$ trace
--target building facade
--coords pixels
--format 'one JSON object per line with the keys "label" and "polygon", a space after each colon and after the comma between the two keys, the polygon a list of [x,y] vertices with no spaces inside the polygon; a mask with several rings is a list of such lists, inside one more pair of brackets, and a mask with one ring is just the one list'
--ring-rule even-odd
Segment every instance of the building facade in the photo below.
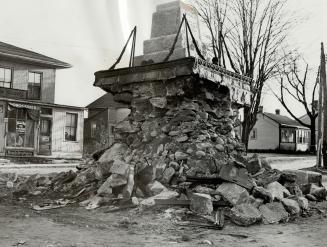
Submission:
{"label": "building facade", "polygon": [[5,156],[26,156],[47,155],[45,156],[68,158],[66,157],[78,158],[82,156],[83,146],[83,138],[84,108],[55,104],[55,81],[57,69],[63,69],[71,67],[71,65],[49,57],[5,43],[0,42],[0,155]]}
{"label": "building facade", "polygon": [[257,121],[250,134],[249,138],[248,149],[254,151],[265,151],[288,152],[304,152],[309,151],[310,147],[310,129],[307,128],[301,125],[296,121],[285,116],[280,115],[279,110],[276,110],[276,114],[269,113],[263,112],[259,112],[257,116]]}
{"label": "building facade", "polygon": [[115,102],[111,93],[107,93],[90,104],[86,108],[88,112],[88,118],[85,119],[84,128],[84,149],[85,153],[92,153],[97,150],[110,146],[114,142],[115,138],[115,128],[116,124],[123,120],[130,114],[130,110],[126,104]]}

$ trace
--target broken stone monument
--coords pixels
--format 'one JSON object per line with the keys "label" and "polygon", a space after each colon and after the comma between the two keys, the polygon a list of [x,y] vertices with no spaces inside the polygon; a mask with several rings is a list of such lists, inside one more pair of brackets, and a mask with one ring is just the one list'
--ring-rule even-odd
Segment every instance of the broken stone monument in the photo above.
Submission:
{"label": "broken stone monument", "polygon": [[[314,201],[326,199],[327,191],[319,186],[320,177],[315,174],[287,173],[272,169],[257,156],[249,158],[245,157],[245,147],[234,134],[235,112],[240,108],[250,104],[250,85],[251,79],[232,72],[199,58],[196,54],[189,55],[185,50],[182,31],[181,37],[182,41],[176,47],[177,54],[167,61],[162,62],[176,33],[183,13],[192,14],[193,9],[179,1],[158,6],[153,18],[152,36],[150,40],[144,42],[144,56],[137,59],[152,59],[154,62],[130,67],[95,72],[95,85],[112,94],[117,102],[121,101],[128,105],[131,111],[128,117],[115,126],[115,143],[107,149],[96,152],[91,160],[76,173],[72,172],[60,174],[52,178],[49,186],[45,186],[40,193],[54,192],[62,196],[83,200],[80,204],[91,210],[102,205],[129,201],[134,205],[145,207],[156,205],[158,201],[162,203],[187,206],[196,214],[211,215],[216,209],[222,215],[218,207],[231,207],[230,216],[234,223],[245,226],[261,222],[268,224],[288,221],[290,215],[298,215],[308,210],[309,204],[305,197]],[[34,193],[44,179],[31,178],[22,181],[15,186],[14,195],[21,196]],[[304,182],[301,193],[294,189],[288,191],[285,187],[294,188]],[[196,35],[200,35],[200,31],[192,30]]]}

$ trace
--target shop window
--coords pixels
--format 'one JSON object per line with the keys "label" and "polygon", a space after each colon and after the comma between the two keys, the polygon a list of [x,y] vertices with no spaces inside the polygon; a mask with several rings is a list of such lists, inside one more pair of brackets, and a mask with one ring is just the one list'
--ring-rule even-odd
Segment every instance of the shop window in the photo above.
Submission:
{"label": "shop window", "polygon": [[66,119],[65,136],[65,140],[68,141],[75,141],[77,140],[76,136],[77,130],[77,117],[78,115],[74,113],[66,113]]}
{"label": "shop window", "polygon": [[8,68],[6,68],[0,67],[0,87],[9,88],[13,87],[12,86],[12,70]]}
{"label": "shop window", "polygon": [[28,116],[27,111],[25,108],[9,108],[8,111],[8,124],[7,141],[6,145],[9,147],[32,148],[34,148],[34,130],[35,122]]}
{"label": "shop window", "polygon": [[33,72],[29,72],[28,83],[28,99],[32,99],[39,100],[41,97],[41,83],[42,75],[41,73]]}
{"label": "shop window", "polygon": [[281,131],[281,142],[286,143],[295,143],[295,129],[289,128],[282,128]]}

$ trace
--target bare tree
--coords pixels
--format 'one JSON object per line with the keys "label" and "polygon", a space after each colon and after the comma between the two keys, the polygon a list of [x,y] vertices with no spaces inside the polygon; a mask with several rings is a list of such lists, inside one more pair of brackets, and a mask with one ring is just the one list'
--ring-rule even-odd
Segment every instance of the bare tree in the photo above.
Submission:
{"label": "bare tree", "polygon": [[[284,56],[283,50],[291,23],[290,17],[285,12],[285,0],[197,0],[196,7],[201,18],[208,28],[212,40],[211,45],[222,65],[242,75],[253,78],[250,87],[252,93],[250,106],[244,107],[244,117],[245,121],[242,124],[242,141],[247,147],[250,132],[256,122],[256,117],[260,103],[263,86],[267,80],[276,75],[276,69]],[[221,56],[217,55],[220,51]],[[215,24],[220,22],[220,25]]]}
{"label": "bare tree", "polygon": [[[314,153],[316,152],[316,137],[315,133],[316,127],[315,121],[318,116],[318,111],[316,101],[317,96],[316,92],[319,81],[319,70],[317,77],[315,81],[312,85],[308,85],[308,65],[307,63],[302,77],[300,71],[298,64],[299,62],[299,57],[287,61],[284,63],[280,72],[280,96],[273,92],[276,97],[283,106],[292,117],[298,122],[302,125],[310,129],[311,132],[310,151]],[[289,104],[285,99],[292,99],[302,106],[310,120],[310,123],[304,121],[299,117],[295,115]]]}

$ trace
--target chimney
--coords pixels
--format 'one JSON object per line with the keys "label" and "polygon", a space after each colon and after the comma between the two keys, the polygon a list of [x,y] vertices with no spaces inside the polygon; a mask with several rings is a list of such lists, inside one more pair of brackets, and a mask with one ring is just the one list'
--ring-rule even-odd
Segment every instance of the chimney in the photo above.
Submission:
{"label": "chimney", "polygon": [[258,113],[263,113],[263,106],[259,106],[258,109]]}
{"label": "chimney", "polygon": [[275,112],[276,115],[280,115],[280,109],[276,109]]}

